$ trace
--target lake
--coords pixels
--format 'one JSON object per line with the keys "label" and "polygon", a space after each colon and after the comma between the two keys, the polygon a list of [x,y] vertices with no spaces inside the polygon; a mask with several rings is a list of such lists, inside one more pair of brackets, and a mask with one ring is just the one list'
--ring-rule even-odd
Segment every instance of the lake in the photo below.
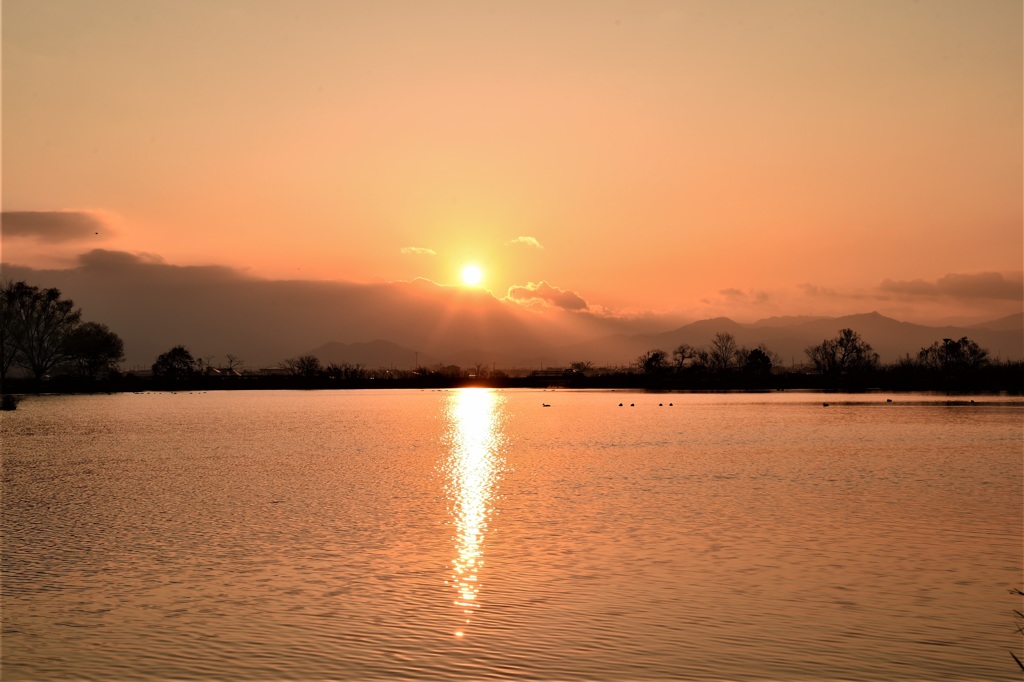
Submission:
{"label": "lake", "polygon": [[1020,398],[876,394],[691,394],[464,389],[447,391],[210,392],[31,397],[0,417],[3,464],[2,677],[7,680],[92,679],[194,680],[453,679],[1017,680],[1021,673],[1008,652],[1022,653],[1014,613],[1022,601],[1007,591],[1022,585],[1024,405]]}

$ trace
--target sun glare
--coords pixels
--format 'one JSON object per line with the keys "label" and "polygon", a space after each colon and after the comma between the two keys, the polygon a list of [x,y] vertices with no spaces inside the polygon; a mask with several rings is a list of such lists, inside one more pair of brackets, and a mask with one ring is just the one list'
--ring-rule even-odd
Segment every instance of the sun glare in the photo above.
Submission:
{"label": "sun glare", "polygon": [[463,268],[461,275],[464,284],[471,286],[477,286],[482,280],[483,274],[480,268],[475,265],[468,265]]}

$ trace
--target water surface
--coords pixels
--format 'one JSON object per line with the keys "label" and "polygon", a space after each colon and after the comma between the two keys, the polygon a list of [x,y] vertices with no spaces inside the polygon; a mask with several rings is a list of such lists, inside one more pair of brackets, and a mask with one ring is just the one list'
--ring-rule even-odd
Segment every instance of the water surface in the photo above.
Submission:
{"label": "water surface", "polygon": [[1023,403],[1016,399],[925,396],[827,395],[789,393],[700,395],[471,389],[456,391],[228,392],[30,398],[0,419],[3,454],[3,679],[668,679],[1019,679],[1010,651],[1021,652],[1008,589],[1021,585]]}

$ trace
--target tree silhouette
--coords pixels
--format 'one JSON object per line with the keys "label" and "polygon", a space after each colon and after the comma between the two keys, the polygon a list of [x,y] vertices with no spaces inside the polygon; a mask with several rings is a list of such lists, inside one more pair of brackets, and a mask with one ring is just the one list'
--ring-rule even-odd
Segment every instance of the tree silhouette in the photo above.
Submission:
{"label": "tree silhouette", "polygon": [[746,356],[742,368],[745,373],[757,376],[769,376],[773,367],[773,362],[768,352],[759,347],[746,353]]}
{"label": "tree silhouette", "polygon": [[922,348],[918,355],[918,362],[928,368],[937,370],[947,373],[956,373],[975,370],[988,364],[989,351],[980,347],[977,343],[966,337],[956,340],[945,338],[940,342],[936,341],[933,345],[927,348]]}
{"label": "tree silhouette", "polygon": [[307,378],[311,378],[316,376],[321,373],[322,369],[320,360],[315,356],[307,354],[298,357],[289,359],[284,361],[283,365],[292,375]]}
{"label": "tree silhouette", "polygon": [[643,373],[650,375],[655,375],[664,373],[668,367],[668,356],[666,352],[660,349],[653,349],[641,355],[637,360],[637,364]]}
{"label": "tree silhouette", "polygon": [[0,287],[0,377],[5,377],[18,354],[18,349],[16,337],[14,309],[23,293],[23,288],[28,288],[24,282],[15,283],[5,280]]}
{"label": "tree silhouette", "polygon": [[717,333],[712,341],[709,351],[709,360],[710,368],[719,372],[725,372],[734,364],[737,358],[738,348],[734,337],[728,333]]}
{"label": "tree silhouette", "polygon": [[117,365],[124,360],[124,345],[122,339],[103,324],[92,322],[86,322],[74,328],[64,338],[64,353],[67,358],[66,365],[81,377],[95,378],[115,370]]}
{"label": "tree silhouette", "polygon": [[152,366],[152,373],[155,378],[173,381],[180,381],[193,376],[198,370],[197,362],[188,349],[184,346],[179,345],[160,355]]}
{"label": "tree silhouette", "polygon": [[52,368],[66,359],[65,336],[78,325],[81,315],[80,310],[75,309],[73,301],[62,298],[59,290],[55,288],[41,290],[22,281],[3,283],[0,295],[0,353],[3,357],[3,373],[4,377],[12,364],[18,365],[30,371],[38,381]]}
{"label": "tree silhouette", "polygon": [[824,341],[819,345],[807,347],[805,353],[819,373],[828,376],[861,373],[877,368],[879,361],[879,357],[869,344],[863,341],[858,333],[848,328],[840,329],[838,336]]}
{"label": "tree silhouette", "polygon": [[682,343],[673,350],[672,354],[673,362],[677,372],[682,370],[687,360],[691,360],[694,356],[694,349],[689,345],[685,343]]}
{"label": "tree silhouette", "polygon": [[322,371],[331,379],[348,381],[365,379],[367,373],[361,364],[340,363],[331,363]]}

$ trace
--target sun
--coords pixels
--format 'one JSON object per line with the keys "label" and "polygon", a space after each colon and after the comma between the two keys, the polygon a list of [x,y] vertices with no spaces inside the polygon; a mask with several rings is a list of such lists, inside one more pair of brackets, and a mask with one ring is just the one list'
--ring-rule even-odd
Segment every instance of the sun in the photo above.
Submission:
{"label": "sun", "polygon": [[469,286],[477,286],[482,281],[483,273],[481,269],[475,265],[471,264],[465,266],[462,271],[461,276],[464,283]]}

